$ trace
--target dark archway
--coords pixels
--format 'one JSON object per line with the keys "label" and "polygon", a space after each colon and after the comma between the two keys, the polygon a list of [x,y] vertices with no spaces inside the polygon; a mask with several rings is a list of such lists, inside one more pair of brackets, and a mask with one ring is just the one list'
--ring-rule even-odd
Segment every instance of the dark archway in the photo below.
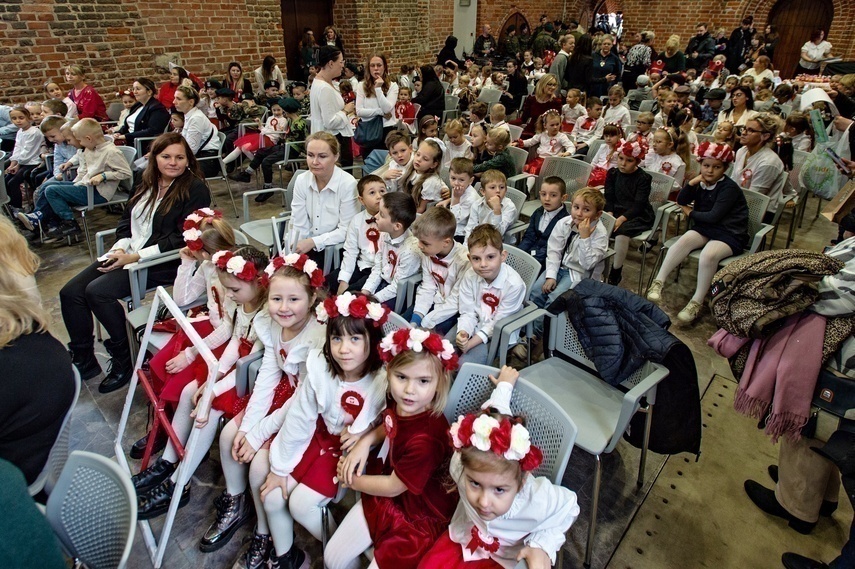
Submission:
{"label": "dark archway", "polygon": [[313,30],[316,42],[321,42],[324,28],[332,23],[333,19],[332,9],[333,5],[333,0],[280,0],[282,25],[287,65],[287,74],[289,79],[305,79],[299,65],[300,59],[298,45],[302,38],[304,28],[309,28]]}
{"label": "dark archway", "polygon": [[520,12],[516,12],[508,17],[503,24],[498,40],[499,42],[499,46],[502,46],[507,33],[508,28],[512,25],[515,27],[518,36],[520,30],[523,25],[530,25],[524,15]]}
{"label": "dark archway", "polygon": [[776,69],[780,70],[781,78],[791,78],[800,58],[801,48],[810,38],[812,32],[819,29],[824,31],[827,37],[832,22],[834,11],[832,0],[781,0],[773,8],[769,16],[769,23],[775,26],[780,36],[779,42],[775,50],[773,64]]}

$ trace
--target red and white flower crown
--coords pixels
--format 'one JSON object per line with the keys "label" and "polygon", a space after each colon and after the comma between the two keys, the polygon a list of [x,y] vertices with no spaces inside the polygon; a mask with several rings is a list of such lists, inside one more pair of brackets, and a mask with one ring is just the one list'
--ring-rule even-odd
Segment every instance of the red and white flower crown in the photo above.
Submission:
{"label": "red and white flower crown", "polygon": [[247,282],[253,282],[258,276],[258,272],[254,263],[246,259],[239,255],[235,255],[232,251],[224,250],[216,252],[213,256],[211,260],[218,269],[226,272],[238,279]]}
{"label": "red and white flower crown", "polygon": [[369,301],[368,297],[360,294],[356,295],[350,292],[346,292],[341,295],[328,297],[316,307],[316,316],[319,322],[326,323],[332,318],[340,316],[369,319],[376,328],[382,326],[387,320],[390,309],[381,303]]}
{"label": "red and white flower crown", "polygon": [[303,254],[292,253],[288,255],[273,257],[265,269],[262,278],[262,282],[265,286],[269,286],[269,282],[277,270],[287,266],[303,272],[310,277],[310,285],[314,288],[319,288],[325,284],[325,278],[323,272],[318,266],[316,262],[310,259],[307,255]]}
{"label": "red and white flower crown", "polygon": [[467,447],[474,447],[484,452],[491,451],[507,460],[518,461],[522,470],[528,472],[537,469],[542,462],[543,456],[541,451],[531,443],[529,431],[520,423],[513,423],[506,417],[499,420],[485,413],[460,416],[456,422],[452,424],[449,431],[454,449],[458,451]]}
{"label": "red and white flower crown", "polygon": [[726,144],[721,144],[704,140],[695,150],[695,155],[699,161],[701,161],[706,158],[715,158],[727,164],[728,163],[733,162],[735,156],[730,146]]}
{"label": "red and white flower crown", "polygon": [[451,342],[443,338],[438,334],[417,328],[402,328],[386,336],[379,346],[381,358],[384,362],[389,362],[400,353],[411,350],[415,352],[427,351],[440,359],[444,369],[449,372],[455,371],[458,367],[458,357]]}
{"label": "red and white flower crown", "polygon": [[629,141],[625,142],[620,146],[619,150],[623,155],[637,159],[638,161],[642,161],[645,157],[648,151],[648,146],[642,137],[640,137],[630,142]]}
{"label": "red and white flower crown", "polygon": [[201,208],[188,215],[183,226],[183,236],[185,243],[190,250],[194,251],[198,251],[203,248],[203,244],[201,240],[202,232],[201,227],[203,223],[207,221],[209,223],[215,219],[222,219],[222,213],[208,208]]}

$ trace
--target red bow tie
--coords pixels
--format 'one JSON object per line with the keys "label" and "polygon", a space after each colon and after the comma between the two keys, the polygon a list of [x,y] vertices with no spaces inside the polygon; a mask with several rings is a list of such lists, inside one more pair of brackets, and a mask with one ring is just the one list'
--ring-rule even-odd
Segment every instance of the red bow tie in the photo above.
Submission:
{"label": "red bow tie", "polygon": [[371,217],[366,219],[366,223],[369,224],[376,223],[376,217]]}
{"label": "red bow tie", "polygon": [[448,263],[442,260],[435,256],[431,256],[430,259],[433,263],[447,268],[449,266]]}

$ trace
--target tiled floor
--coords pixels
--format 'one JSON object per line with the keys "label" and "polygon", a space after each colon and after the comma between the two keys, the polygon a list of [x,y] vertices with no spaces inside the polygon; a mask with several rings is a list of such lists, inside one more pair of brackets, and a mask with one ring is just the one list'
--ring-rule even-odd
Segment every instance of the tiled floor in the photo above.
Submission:
{"label": "tiled floor", "polygon": [[[843,544],[852,515],[848,503],[829,520],[823,519],[812,536],[802,536],[786,528],[785,524],[759,512],[749,503],[742,489],[742,481],[750,476],[766,484],[765,467],[776,459],[776,450],[751,422],[733,412],[730,397],[736,387],[726,362],[705,345],[715,328],[708,312],[692,327],[673,326],[673,332],[692,349],[697,367],[704,412],[708,413],[700,462],[691,457],[649,454],[645,482],[639,489],[635,483],[640,452],[624,442],[603,461],[603,478],[593,568],[780,567],[779,553],[791,549],[830,560]],[[203,554],[196,548],[200,536],[213,519],[212,499],[223,489],[216,447],[194,476],[190,505],[179,511],[163,567],[174,569],[197,567],[230,567],[251,527],[242,529],[227,547],[215,553]],[[125,391],[104,395],[97,393],[98,379],[86,383],[73,416],[71,446],[112,457],[117,426],[125,398]],[[70,246],[45,246],[38,249],[44,263],[37,277],[42,295],[54,318],[53,333],[64,342],[68,339],[59,312],[58,291],[65,282],[89,262],[85,244]],[[581,567],[588,527],[593,459],[578,450],[571,458],[564,484],[578,493],[582,514],[568,535],[564,567]],[[798,231],[794,247],[819,250],[836,234],[836,228],[824,219],[812,220],[817,205],[811,201],[803,228]],[[668,285],[663,307],[672,319],[690,298],[694,264],[687,264],[679,283]],[[144,431],[146,411],[139,396],[124,443],[128,445]],[[142,568],[151,566],[138,534],[129,567]],[[635,288],[639,254],[631,252],[625,272],[624,286]],[[311,551],[314,568],[321,568],[320,546],[302,531],[297,540]],[[213,184],[219,207],[229,216],[233,213],[223,182]],[[114,228],[117,216],[98,212],[91,216],[95,229]],[[281,209],[274,198],[262,207],[252,206],[253,219],[268,217]],[[236,195],[256,186],[231,182]],[[337,505],[334,514],[339,517],[345,509]]]}

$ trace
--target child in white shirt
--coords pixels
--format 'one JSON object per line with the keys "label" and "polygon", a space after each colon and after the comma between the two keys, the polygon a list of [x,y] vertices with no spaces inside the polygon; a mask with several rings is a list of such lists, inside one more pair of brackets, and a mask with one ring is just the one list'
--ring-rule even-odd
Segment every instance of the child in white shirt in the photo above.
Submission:
{"label": "child in white shirt", "polygon": [[481,177],[481,189],[483,196],[472,206],[465,231],[465,235],[467,238],[475,227],[482,224],[488,223],[496,227],[503,237],[517,217],[516,207],[512,201],[506,197],[507,189],[507,179],[503,173],[497,170],[487,170]]}
{"label": "child in white shirt", "polygon": [[459,157],[472,159],[474,155],[472,149],[472,144],[464,137],[465,130],[461,122],[456,119],[452,119],[445,124],[445,133],[448,140],[446,147],[446,152],[443,153],[443,168],[449,168],[452,160]]}
{"label": "child in white shirt", "polygon": [[[675,184],[679,188],[682,184],[687,164],[677,152],[678,143],[686,138],[677,130],[669,127],[657,129],[654,134],[652,148],[654,152],[648,152],[640,167],[647,171],[661,173],[675,178]],[[688,143],[684,142],[687,150]]]}
{"label": "child in white shirt", "polygon": [[510,136],[510,131],[508,123],[506,121],[506,110],[503,104],[494,104],[490,109],[490,119],[491,129],[495,129],[500,128],[505,129]]}
{"label": "child in white shirt", "polygon": [[424,140],[419,144],[412,161],[401,177],[400,190],[411,196],[417,206],[417,213],[424,213],[429,204],[438,202],[444,198],[443,194],[447,192],[447,188],[439,175],[445,149],[445,144],[438,139],[432,137]]}
{"label": "child in white shirt", "polygon": [[377,219],[382,198],[386,191],[386,185],[381,177],[374,175],[367,175],[357,182],[358,201],[366,208],[354,216],[349,223],[344,244],[344,254],[340,269],[327,277],[329,289],[335,282],[339,295],[348,290],[361,290],[368,278],[380,253],[381,243],[381,233],[377,226]]}
{"label": "child in white shirt", "polygon": [[402,177],[404,172],[410,167],[414,155],[414,151],[411,145],[410,137],[406,133],[399,131],[392,131],[386,138],[386,143],[391,159],[386,170],[378,169],[377,172],[382,172],[382,178],[386,185],[387,192],[401,191]]}
{"label": "child in white shirt", "polygon": [[608,92],[609,106],[605,110],[603,116],[604,121],[608,124],[619,124],[623,131],[632,124],[631,116],[628,108],[621,103],[625,95],[624,88],[620,85],[613,85]]}
{"label": "child in white shirt", "polygon": [[456,158],[451,161],[449,172],[449,180],[452,186],[451,190],[452,194],[450,198],[444,202],[440,202],[437,206],[447,206],[455,217],[457,223],[454,239],[463,244],[465,234],[472,208],[478,201],[480,197],[472,185],[474,181],[474,165],[472,160],[467,158]]}
{"label": "child in white shirt", "polygon": [[[550,109],[537,118],[535,130],[537,134],[527,140],[519,141],[518,145],[523,148],[529,148],[537,144],[537,156],[527,162],[523,171],[535,175],[539,175],[545,157],[570,156],[575,150],[575,146],[566,133],[560,132],[561,122],[561,116],[556,110]],[[530,177],[527,181],[530,193],[534,186],[536,178]]]}
{"label": "child in white shirt", "polygon": [[561,128],[562,132],[570,133],[574,130],[577,120],[586,116],[586,110],[584,106],[580,104],[582,96],[580,89],[573,88],[568,90],[566,98],[566,103],[562,108],[562,115],[563,119]]}
{"label": "child in white shirt", "polygon": [[583,118],[581,116],[577,121],[574,130],[574,135],[576,146],[576,156],[583,157],[587,155],[588,147],[592,141],[602,137],[605,123],[601,116],[603,106],[601,101],[596,97],[592,97],[587,100],[587,116]]}

